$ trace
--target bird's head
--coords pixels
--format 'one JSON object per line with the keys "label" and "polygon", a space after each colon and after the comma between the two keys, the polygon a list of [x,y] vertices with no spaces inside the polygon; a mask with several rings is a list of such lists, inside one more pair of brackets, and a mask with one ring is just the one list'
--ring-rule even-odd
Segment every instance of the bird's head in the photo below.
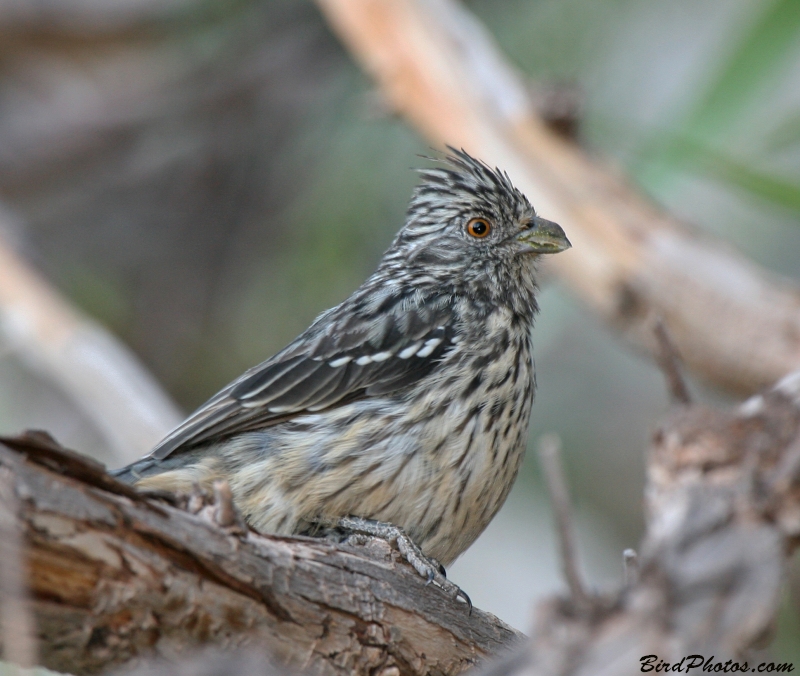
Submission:
{"label": "bird's head", "polygon": [[571,245],[561,227],[538,216],[525,196],[513,186],[508,176],[461,151],[450,148],[451,152],[438,167],[421,170],[422,181],[414,191],[406,221],[385,258],[387,265],[400,265],[463,293],[500,302],[526,301],[531,298],[535,287],[533,275],[534,261],[541,255],[567,250]]}

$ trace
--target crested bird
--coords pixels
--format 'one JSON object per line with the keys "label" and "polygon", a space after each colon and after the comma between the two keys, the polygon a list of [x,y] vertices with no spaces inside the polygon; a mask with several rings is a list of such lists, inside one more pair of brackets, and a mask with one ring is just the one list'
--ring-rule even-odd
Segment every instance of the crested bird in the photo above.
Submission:
{"label": "crested bird", "polygon": [[508,175],[452,147],[449,154],[431,168],[421,170],[421,181],[413,193],[404,223],[373,274],[344,302],[320,314],[310,327],[277,354],[244,373],[201,406],[142,459],[113,473],[142,489],[190,492],[197,485],[209,488],[215,480],[227,479],[237,508],[255,530],[280,534],[312,533],[320,527],[393,539],[416,570],[455,595],[462,592],[443,577],[443,568],[470,546],[499,510],[513,484],[525,450],[535,382],[530,332],[537,309],[536,263],[541,255],[561,252],[571,246],[561,227],[538,216],[526,197],[512,185]]}

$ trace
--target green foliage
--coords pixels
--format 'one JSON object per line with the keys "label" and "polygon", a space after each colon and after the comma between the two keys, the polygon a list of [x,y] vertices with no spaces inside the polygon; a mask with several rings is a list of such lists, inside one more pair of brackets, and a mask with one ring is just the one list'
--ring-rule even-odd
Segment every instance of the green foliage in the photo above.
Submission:
{"label": "green foliage", "polygon": [[796,167],[788,173],[769,168],[771,156],[800,141],[800,115],[791,111],[782,118],[774,121],[772,106],[780,91],[787,88],[787,77],[797,76],[790,70],[800,55],[800,3],[795,0],[773,0],[762,5],[739,36],[734,36],[724,44],[727,51],[707,84],[698,91],[687,107],[687,112],[667,129],[660,129],[641,149],[636,167],[641,173],[640,179],[657,194],[665,194],[684,171],[711,178],[728,188],[759,198],[765,205],[786,208],[800,215],[800,173]]}

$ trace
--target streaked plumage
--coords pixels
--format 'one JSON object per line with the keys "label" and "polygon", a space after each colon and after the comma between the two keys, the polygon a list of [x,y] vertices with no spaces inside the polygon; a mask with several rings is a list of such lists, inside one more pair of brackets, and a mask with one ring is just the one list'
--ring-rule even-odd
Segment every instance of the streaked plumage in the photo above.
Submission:
{"label": "streaked plumage", "polygon": [[505,175],[456,150],[441,167],[424,170],[410,204],[406,222],[372,276],[347,300],[326,312],[283,351],[245,373],[202,406],[143,459],[117,473],[144,488],[190,491],[194,483],[207,484],[226,477],[243,516],[258,530],[287,534],[305,531],[314,521],[352,515],[400,525],[425,553],[448,565],[475,540],[499,509],[510,490],[523,455],[534,389],[530,328],[537,309],[534,261],[538,254],[561,251],[570,245],[559,227],[536,217],[533,208]]}

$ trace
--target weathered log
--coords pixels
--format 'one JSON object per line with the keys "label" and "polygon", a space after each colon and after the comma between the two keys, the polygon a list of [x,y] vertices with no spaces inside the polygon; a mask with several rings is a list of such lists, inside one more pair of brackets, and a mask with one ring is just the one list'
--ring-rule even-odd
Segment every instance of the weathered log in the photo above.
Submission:
{"label": "weathered log", "polygon": [[[428,586],[383,544],[371,543],[369,553],[310,539],[261,536],[233,524],[226,530],[212,523],[221,505],[210,505],[195,515],[145,497],[107,476],[101,467],[37,437],[0,444],[0,496],[12,490],[18,499],[16,521],[27,537],[28,571],[43,660],[49,666],[85,674],[155,652],[174,654],[203,643],[226,649],[255,646],[269,648],[282,662],[315,673],[454,674],[513,644],[520,635],[480,610],[469,616],[463,605]],[[648,520],[638,578],[616,595],[548,599],[539,608],[531,643],[485,669],[484,674],[641,674],[642,658],[673,664],[686,657],[755,663],[751,650],[763,644],[774,625],[787,558],[800,540],[800,371],[733,410],[714,410],[698,405],[678,407],[655,434],[649,462],[647,493]]]}
{"label": "weathered log", "polygon": [[270,651],[281,662],[316,674],[456,674],[513,644],[522,636],[493,616],[452,599],[435,586],[427,584],[384,543],[372,542],[364,547],[343,547],[323,540],[261,535],[236,525],[224,529],[212,522],[217,509],[212,505],[195,514],[139,494],[108,476],[100,465],[64,450],[43,435],[2,441],[0,451],[0,480],[8,483],[18,498],[16,521],[25,535],[27,572],[40,649],[40,662],[48,667],[77,674],[96,673],[132,659],[156,653],[174,655],[203,644],[226,649],[254,646]]}
{"label": "weathered log", "polygon": [[[429,596],[414,574],[386,558],[378,564],[330,545],[304,539],[264,538],[249,533],[242,542],[201,520],[146,500],[124,487],[114,493],[101,469],[79,463],[63,469],[70,457],[57,454],[55,468],[73,475],[72,480],[49,473],[0,447],[1,466],[11,467],[23,502],[23,523],[34,526],[30,541],[43,540],[53,552],[91,550],[91,566],[113,570],[115,578],[104,583],[133,591],[129,577],[159,577],[163,592],[140,583],[143,597],[106,595],[112,606],[94,609],[99,620],[87,620],[74,611],[78,626],[103,626],[100,635],[83,639],[84,650],[141,652],[150,643],[169,649],[209,640],[224,648],[263,643],[276,650],[284,661],[317,672],[356,671],[398,676],[403,673],[452,673],[514,642],[514,633],[480,613],[478,626],[450,598]],[[538,609],[532,640],[480,669],[481,676],[632,675],[648,667],[704,662],[729,668],[734,662],[749,672],[766,658],[753,656],[752,649],[763,646],[774,626],[787,559],[800,540],[800,375],[799,371],[733,410],[714,410],[698,405],[677,407],[655,434],[649,460],[647,494],[648,524],[641,550],[641,569],[618,594],[546,599]],[[48,579],[52,564],[33,558],[32,579],[51,580],[53,596],[65,585],[94,589],[97,573],[85,573],[86,565],[60,568]],[[206,663],[209,676],[239,673],[245,664],[270,664],[257,654],[239,651],[228,661],[215,652],[186,664]],[[130,522],[112,544],[106,512],[122,509]],[[238,620],[237,632],[216,621],[225,605]],[[63,499],[68,490],[103,499],[89,502]],[[39,616],[49,588],[34,586]],[[71,529],[73,521],[99,525],[78,535]],[[36,479],[56,487],[45,501],[39,497],[43,492]],[[52,462],[40,445],[36,462]],[[202,577],[204,586],[186,584],[189,577]],[[164,532],[163,525],[181,524],[176,533]],[[166,631],[160,612],[165,612],[173,629]],[[168,562],[164,568],[153,568],[153,558]],[[135,562],[131,568],[118,565],[118,558]],[[156,664],[140,674],[162,673]],[[68,511],[70,528],[59,518]]]}

